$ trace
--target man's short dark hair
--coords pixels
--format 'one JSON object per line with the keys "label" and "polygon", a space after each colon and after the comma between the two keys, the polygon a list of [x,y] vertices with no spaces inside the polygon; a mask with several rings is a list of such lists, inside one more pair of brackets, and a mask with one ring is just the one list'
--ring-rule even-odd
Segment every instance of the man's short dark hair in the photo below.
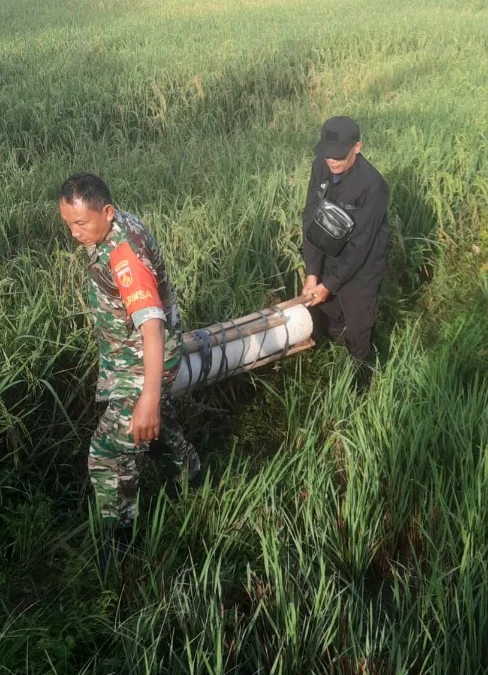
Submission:
{"label": "man's short dark hair", "polygon": [[64,199],[68,204],[72,205],[74,201],[78,199],[85,203],[94,210],[101,210],[106,204],[112,204],[112,198],[108,187],[104,181],[96,175],[89,173],[78,173],[66,179],[60,187],[58,199],[60,200]]}

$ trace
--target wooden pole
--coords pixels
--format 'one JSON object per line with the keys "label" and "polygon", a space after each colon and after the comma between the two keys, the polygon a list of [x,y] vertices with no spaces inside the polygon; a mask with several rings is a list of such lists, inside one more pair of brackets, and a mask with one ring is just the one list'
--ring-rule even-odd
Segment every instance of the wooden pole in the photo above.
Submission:
{"label": "wooden pole", "polygon": [[[278,310],[285,310],[300,304],[307,306],[311,301],[311,297],[303,295],[296,298],[286,301],[275,306],[275,308],[269,308],[248,315],[235,320],[212,325],[204,329],[209,335],[209,342],[212,347],[217,345],[224,344],[262,332],[284,324],[286,320]],[[198,352],[199,348],[199,341],[194,332],[184,333],[183,342],[185,351],[189,354]]]}
{"label": "wooden pole", "polygon": [[[276,353],[262,359],[257,360],[256,363],[245,366],[242,366],[236,369],[230,371],[221,376],[208,381],[208,384],[212,384],[232,376],[247,372],[281,359],[283,352],[281,351],[276,352]],[[311,338],[310,338],[293,346],[286,352],[286,356],[290,356],[315,346],[315,341]]]}

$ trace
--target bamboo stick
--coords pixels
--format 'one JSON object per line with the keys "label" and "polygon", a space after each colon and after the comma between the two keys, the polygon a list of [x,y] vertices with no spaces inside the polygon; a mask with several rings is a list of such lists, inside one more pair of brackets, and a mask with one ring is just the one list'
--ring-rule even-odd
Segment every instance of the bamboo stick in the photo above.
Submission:
{"label": "bamboo stick", "polygon": [[211,325],[204,329],[210,333],[218,333],[225,329],[230,328],[236,325],[238,326],[262,318],[263,314],[267,316],[276,313],[276,309],[280,310],[284,310],[300,304],[308,306],[312,299],[310,295],[302,295],[278,304],[271,308],[266,308],[258,312],[254,312],[234,320]]}
{"label": "bamboo stick", "polygon": [[[308,305],[310,301],[310,296],[300,296],[276,305],[276,309],[272,308],[264,309],[262,313],[256,312],[232,321],[223,322],[222,324],[215,324],[204,329],[209,335],[209,340],[212,347],[250,336],[284,324],[286,319],[275,309],[284,310],[300,304]],[[199,347],[199,341],[196,335],[192,332],[184,333],[183,342],[185,351],[189,354],[198,352]]]}
{"label": "bamboo stick", "polygon": [[[283,352],[280,350],[274,354],[259,360],[254,364],[246,365],[230,371],[219,377],[208,380],[207,384],[212,384],[232,376],[247,372],[281,359]],[[286,352],[286,356],[290,356],[315,346],[315,342],[311,337],[293,346]]]}

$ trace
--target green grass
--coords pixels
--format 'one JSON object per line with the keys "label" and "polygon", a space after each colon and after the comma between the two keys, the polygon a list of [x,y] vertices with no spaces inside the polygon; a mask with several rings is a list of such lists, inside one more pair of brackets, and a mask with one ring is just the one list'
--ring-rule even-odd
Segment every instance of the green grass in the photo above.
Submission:
{"label": "green grass", "polygon": [[[231,0],[77,0],[4,0],[0,8],[0,417],[0,672],[24,675],[149,675],[480,674],[488,671],[488,517],[487,326],[488,216],[486,7],[478,0],[399,1]],[[74,170],[98,171],[109,183],[119,206],[143,216],[163,247],[188,329],[237,316],[300,291],[300,221],[314,144],[326,116],[344,113],[357,117],[364,132],[365,153],[385,175],[391,187],[391,264],[378,324],[376,374],[368,397],[351,394],[349,360],[341,347],[303,354],[250,378],[240,378],[179,404],[186,431],[201,451],[207,469],[201,485],[176,495],[164,482],[165,465],[146,459],[135,552],[102,579],[95,560],[102,541],[97,514],[90,509],[85,453],[99,412],[92,401],[97,357],[84,289],[83,257],[68,239],[56,211],[56,188]]]}

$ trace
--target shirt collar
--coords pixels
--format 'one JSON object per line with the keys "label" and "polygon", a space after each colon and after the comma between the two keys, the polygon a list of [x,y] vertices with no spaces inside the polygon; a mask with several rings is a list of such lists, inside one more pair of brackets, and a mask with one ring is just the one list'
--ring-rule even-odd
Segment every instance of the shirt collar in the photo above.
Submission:
{"label": "shirt collar", "polygon": [[88,259],[88,265],[91,265],[97,262],[98,258],[100,254],[98,247],[95,245],[93,245],[86,248],[86,252]]}
{"label": "shirt collar", "polygon": [[[351,168],[346,172],[340,175],[340,180],[334,184],[339,184],[344,183],[349,181],[351,177],[355,175],[358,169],[362,156],[360,152],[356,158]],[[333,175],[328,167],[327,168],[330,183],[333,184]]]}
{"label": "shirt collar", "polygon": [[90,265],[96,263],[102,251],[105,246],[110,246],[111,241],[114,239],[116,231],[119,229],[120,217],[120,212],[115,210],[115,215],[112,223],[111,228],[106,237],[100,244],[91,246],[86,248],[88,259],[88,264]]}

